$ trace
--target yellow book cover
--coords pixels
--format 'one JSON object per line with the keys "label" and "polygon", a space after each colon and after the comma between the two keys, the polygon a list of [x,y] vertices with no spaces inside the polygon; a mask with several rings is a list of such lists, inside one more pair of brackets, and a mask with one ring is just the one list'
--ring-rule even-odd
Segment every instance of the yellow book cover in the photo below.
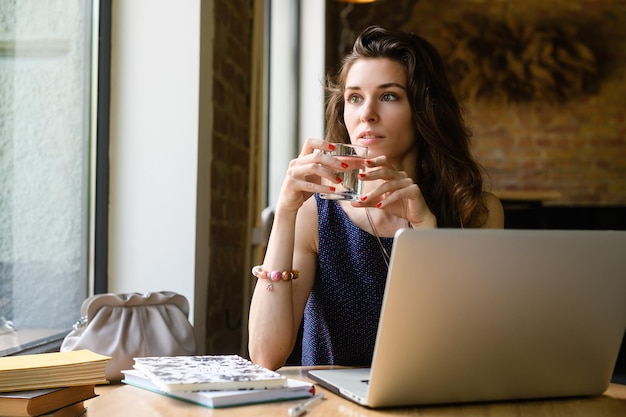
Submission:
{"label": "yellow book cover", "polygon": [[46,353],[41,354],[10,356],[0,358],[0,392],[15,391],[93,384],[103,384],[108,383],[105,377],[105,369],[107,362],[112,358],[86,350]]}
{"label": "yellow book cover", "polygon": [[55,411],[50,413],[42,415],[38,417],[79,417],[85,415],[87,410],[85,409],[83,401],[78,403],[74,404]]}

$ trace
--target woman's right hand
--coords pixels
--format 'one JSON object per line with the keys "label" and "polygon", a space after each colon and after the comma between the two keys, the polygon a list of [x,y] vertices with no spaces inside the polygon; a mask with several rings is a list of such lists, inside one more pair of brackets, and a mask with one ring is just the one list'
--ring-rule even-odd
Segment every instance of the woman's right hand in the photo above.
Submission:
{"label": "woman's right hand", "polygon": [[325,140],[309,138],[305,142],[303,147],[298,157],[290,161],[281,189],[277,204],[277,208],[296,211],[316,192],[334,192],[333,186],[321,185],[321,179],[326,178],[332,183],[339,184],[341,181],[335,173],[347,169],[347,164],[332,156],[325,154],[324,151],[334,150],[333,144]]}

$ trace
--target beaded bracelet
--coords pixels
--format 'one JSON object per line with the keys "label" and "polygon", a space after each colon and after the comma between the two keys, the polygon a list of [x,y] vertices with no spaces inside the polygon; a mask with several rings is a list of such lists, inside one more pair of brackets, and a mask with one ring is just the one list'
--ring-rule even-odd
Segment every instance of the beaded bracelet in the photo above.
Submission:
{"label": "beaded bracelet", "polygon": [[285,271],[280,271],[276,270],[271,272],[263,269],[262,265],[257,265],[252,268],[252,275],[259,279],[264,279],[269,281],[266,287],[268,291],[273,291],[273,282],[296,280],[299,276],[299,270]]}

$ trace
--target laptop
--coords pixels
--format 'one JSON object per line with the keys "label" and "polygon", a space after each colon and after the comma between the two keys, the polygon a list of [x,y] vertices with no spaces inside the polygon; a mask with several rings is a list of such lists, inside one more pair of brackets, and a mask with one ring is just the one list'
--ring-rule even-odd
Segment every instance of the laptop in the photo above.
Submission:
{"label": "laptop", "polygon": [[324,387],[361,405],[373,408],[399,406],[587,396],[599,395],[608,388],[626,325],[626,231],[490,230],[423,230],[401,229],[395,238],[371,368],[340,368],[308,371],[309,377]]}

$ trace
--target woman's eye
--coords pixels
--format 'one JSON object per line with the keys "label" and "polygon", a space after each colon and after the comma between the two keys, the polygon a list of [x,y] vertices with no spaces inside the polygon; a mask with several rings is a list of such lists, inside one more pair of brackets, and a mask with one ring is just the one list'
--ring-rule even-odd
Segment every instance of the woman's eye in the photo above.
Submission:
{"label": "woman's eye", "polygon": [[361,101],[361,99],[359,96],[355,95],[349,95],[346,101],[349,103],[353,104],[357,103]]}
{"label": "woman's eye", "polygon": [[384,93],[382,97],[382,101],[393,101],[397,100],[397,98],[395,94],[389,93]]}

